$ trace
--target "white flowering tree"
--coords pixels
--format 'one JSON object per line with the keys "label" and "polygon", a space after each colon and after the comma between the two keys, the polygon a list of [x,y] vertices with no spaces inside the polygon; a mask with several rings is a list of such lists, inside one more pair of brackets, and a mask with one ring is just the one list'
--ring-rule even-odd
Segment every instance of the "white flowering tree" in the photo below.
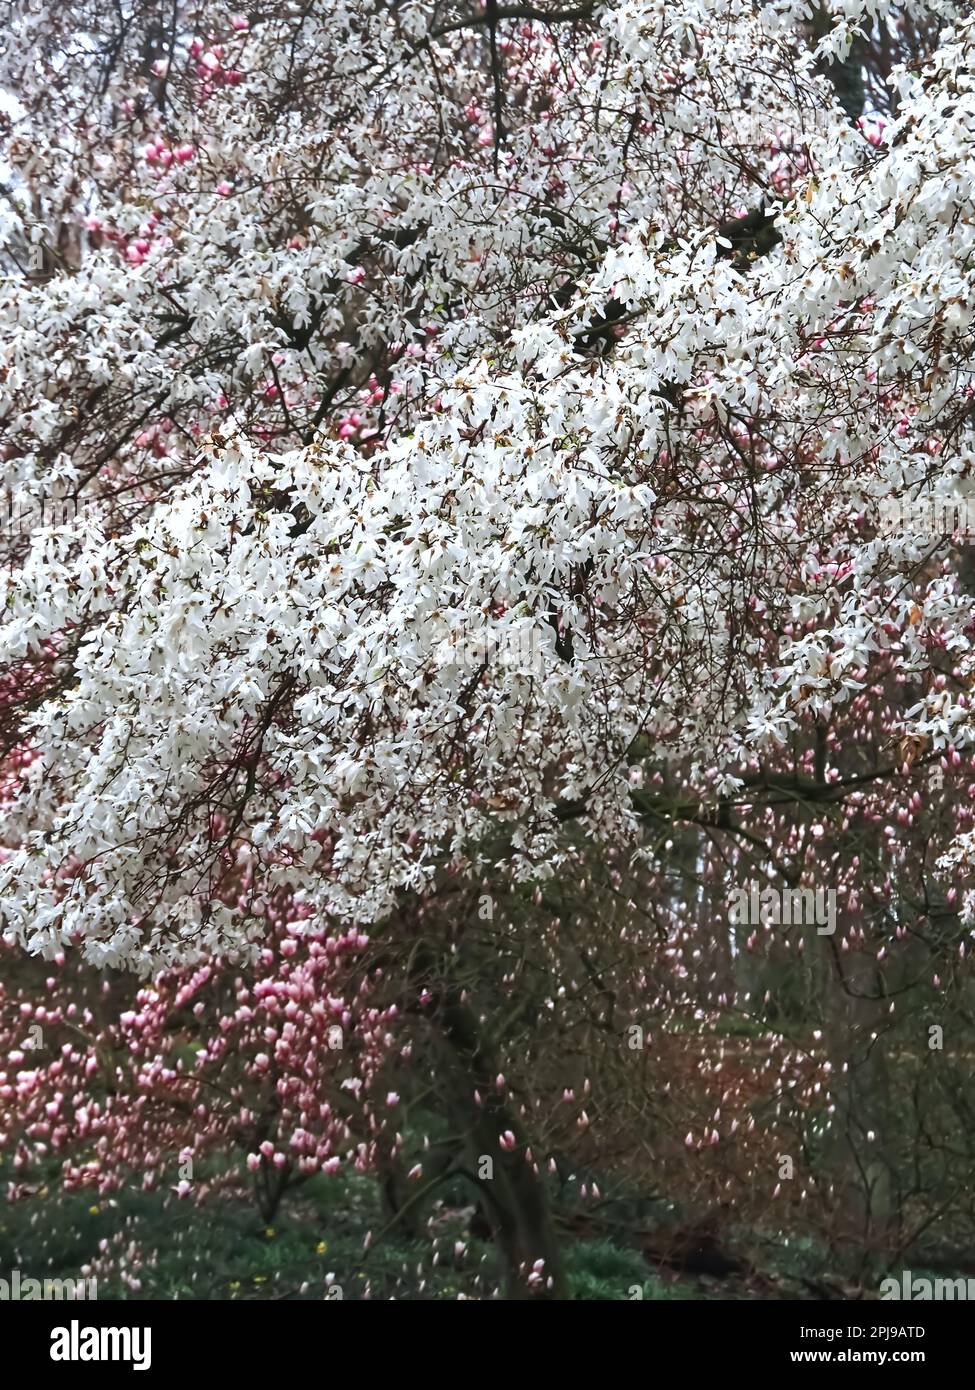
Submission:
{"label": "white flowering tree", "polygon": [[[579,5],[275,0],[240,15],[215,2],[17,0],[1,46],[4,146],[0,398],[7,536],[0,585],[0,750],[5,760],[0,911],[7,937],[48,956],[72,945],[94,962],[150,970],[246,949],[261,937],[271,894],[288,888],[305,912],[373,928],[381,961],[442,985],[422,996],[482,1081],[492,1063],[464,989],[450,990],[447,945],[423,938],[413,907],[448,880],[470,884],[472,912],[489,883],[542,883],[570,862],[569,827],[645,858],[680,823],[739,838],[750,809],[789,800],[831,809],[973,742],[971,598],[949,537],[885,523],[891,505],[963,496],[973,457],[972,317],[975,310],[975,22],[961,3],[875,0],[624,0]],[[500,1100],[486,1120],[519,1147],[512,1249],[524,1265],[553,1259],[519,1128]],[[883,737],[862,748],[851,725],[827,747],[820,735],[892,660],[912,696],[885,708]],[[966,828],[938,848],[959,867],[973,850]]]}

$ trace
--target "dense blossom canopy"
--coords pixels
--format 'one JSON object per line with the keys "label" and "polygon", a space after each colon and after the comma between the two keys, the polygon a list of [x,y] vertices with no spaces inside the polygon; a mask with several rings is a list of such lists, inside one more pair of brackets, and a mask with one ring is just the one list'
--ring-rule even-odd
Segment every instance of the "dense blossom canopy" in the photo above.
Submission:
{"label": "dense blossom canopy", "polygon": [[[0,391],[4,484],[19,511],[0,582],[5,819],[0,891],[7,934],[48,956],[80,937],[91,961],[150,969],[257,941],[271,895],[291,885],[303,910],[368,924],[440,871],[482,873],[485,843],[514,881],[557,873],[569,820],[645,854],[644,827],[685,812],[708,824],[791,775],[792,795],[839,802],[904,765],[921,765],[971,745],[972,609],[944,537],[881,525],[881,503],[963,495],[972,462],[972,316],[975,303],[975,21],[963,5],[834,0],[813,12],[802,0],[629,0],[568,8],[428,3],[270,4],[249,16],[186,0],[161,24],[149,0],[56,5],[19,0],[0,59],[10,166],[0,216],[6,263]],[[836,80],[859,29],[918,35],[914,63],[868,72],[857,117]],[[816,729],[861,697],[886,725],[860,764],[855,729],[814,752]],[[937,847],[956,862],[972,850],[967,829]],[[908,700],[885,704],[892,655]],[[667,796],[643,769],[669,769]]]}

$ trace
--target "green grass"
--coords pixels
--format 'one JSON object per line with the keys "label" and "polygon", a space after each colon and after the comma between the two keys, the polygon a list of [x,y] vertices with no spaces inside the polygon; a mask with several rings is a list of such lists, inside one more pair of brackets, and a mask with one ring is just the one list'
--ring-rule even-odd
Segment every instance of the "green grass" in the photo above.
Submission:
{"label": "green grass", "polygon": [[[90,1193],[64,1194],[51,1185],[46,1192],[0,1208],[0,1278],[19,1268],[23,1277],[79,1279],[89,1272],[98,1277],[98,1299],[324,1299],[336,1284],[346,1299],[485,1297],[498,1282],[493,1248],[468,1238],[463,1213],[439,1212],[428,1238],[408,1243],[383,1238],[365,1250],[366,1232],[380,1232],[383,1222],[370,1180],[319,1177],[302,1187],[268,1227],[247,1200],[216,1196],[199,1205],[178,1199],[170,1192],[148,1194],[132,1188],[101,1199]],[[455,1254],[457,1240],[466,1248]]]}
{"label": "green grass", "polygon": [[[343,1299],[427,1301],[494,1298],[503,1279],[495,1246],[470,1237],[470,1209],[445,1203],[430,1207],[422,1236],[409,1240],[386,1234],[375,1180],[354,1175],[316,1176],[289,1195],[270,1227],[243,1196],[213,1195],[200,1204],[178,1199],[170,1189],[148,1193],[132,1186],[103,1199],[89,1192],[64,1193],[52,1179],[23,1201],[0,1206],[0,1277],[7,1278],[18,1268],[23,1278],[77,1279],[96,1276],[100,1300],[330,1300],[339,1288]],[[729,1230],[731,1242],[750,1253],[768,1278],[757,1283],[751,1276],[724,1280],[678,1275],[654,1268],[637,1249],[627,1247],[627,1232],[640,1223],[623,1220],[612,1239],[565,1238],[564,1255],[571,1298],[582,1301],[656,1301],[810,1296],[804,1277],[840,1279],[828,1252],[813,1241]]]}
{"label": "green grass", "polygon": [[651,1271],[639,1252],[619,1248],[608,1241],[577,1241],[566,1249],[566,1263],[570,1289],[573,1299],[588,1301],[655,1301],[693,1298],[695,1292],[684,1282],[665,1280]]}

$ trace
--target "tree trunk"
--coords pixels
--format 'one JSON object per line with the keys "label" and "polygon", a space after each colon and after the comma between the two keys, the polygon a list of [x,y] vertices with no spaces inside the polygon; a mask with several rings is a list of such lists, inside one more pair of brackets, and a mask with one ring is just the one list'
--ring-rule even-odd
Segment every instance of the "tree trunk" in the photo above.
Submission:
{"label": "tree trunk", "polygon": [[[442,1033],[459,1065],[450,1069],[448,1106],[452,1124],[465,1136],[472,1169],[505,1262],[505,1296],[510,1299],[566,1299],[569,1295],[559,1246],[546,1190],[533,1158],[527,1155],[527,1142],[513,1107],[496,1088],[498,1064],[481,1034],[478,1018],[456,988],[449,985],[441,1002]],[[530,1284],[529,1279],[539,1261],[544,1262]]]}

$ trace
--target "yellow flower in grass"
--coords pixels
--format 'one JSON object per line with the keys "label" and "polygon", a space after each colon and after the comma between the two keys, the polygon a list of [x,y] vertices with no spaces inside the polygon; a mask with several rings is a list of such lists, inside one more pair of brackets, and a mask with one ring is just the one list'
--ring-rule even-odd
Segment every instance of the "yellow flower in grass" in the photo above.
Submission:
{"label": "yellow flower in grass", "polygon": [[316,1247],[316,1254],[323,1255],[327,1253],[328,1247],[326,1241],[320,1241]]}

